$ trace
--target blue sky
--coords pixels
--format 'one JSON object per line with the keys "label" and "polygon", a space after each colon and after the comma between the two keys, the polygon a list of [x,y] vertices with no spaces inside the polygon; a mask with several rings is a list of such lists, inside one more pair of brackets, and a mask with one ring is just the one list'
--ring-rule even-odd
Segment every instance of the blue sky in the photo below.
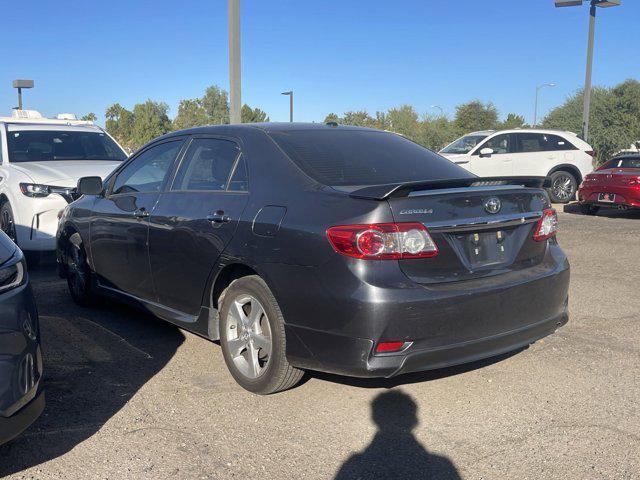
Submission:
{"label": "blue sky", "polygon": [[[441,105],[450,117],[458,104],[475,98],[495,103],[503,117],[514,111],[532,121],[535,84],[557,82],[557,88],[543,90],[540,101],[541,114],[560,103],[584,83],[588,6],[554,9],[553,0],[367,0],[319,1],[293,0],[241,0],[243,102],[264,109],[274,121],[288,121],[288,99],[279,93],[292,88],[295,92],[295,117],[301,121],[321,121],[327,113],[363,109],[373,112],[408,103],[422,113],[437,113],[430,105]],[[17,3],[2,9],[3,59],[0,63],[0,116],[18,103],[10,82],[16,78],[35,78],[36,88],[25,93],[25,108],[35,108],[46,114],[95,112],[102,123],[105,109],[116,101],[129,108],[149,98],[169,103],[171,117],[175,116],[179,99],[200,97],[207,85],[216,84],[228,90],[227,0],[111,0],[107,2],[49,1],[42,0]],[[621,8],[599,9],[593,84],[610,86],[640,74],[640,1],[624,0]]]}

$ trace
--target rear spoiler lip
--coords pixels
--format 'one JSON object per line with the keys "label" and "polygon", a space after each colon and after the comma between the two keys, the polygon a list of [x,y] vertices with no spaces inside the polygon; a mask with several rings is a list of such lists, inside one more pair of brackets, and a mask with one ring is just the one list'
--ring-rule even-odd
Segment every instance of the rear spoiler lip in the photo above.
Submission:
{"label": "rear spoiler lip", "polygon": [[354,198],[376,200],[382,200],[407,196],[411,191],[422,190],[432,190],[471,187],[494,182],[498,185],[510,185],[519,186],[527,188],[546,188],[550,186],[548,177],[534,176],[511,176],[509,177],[475,177],[454,179],[423,181],[374,185],[359,188],[349,193],[350,197]]}

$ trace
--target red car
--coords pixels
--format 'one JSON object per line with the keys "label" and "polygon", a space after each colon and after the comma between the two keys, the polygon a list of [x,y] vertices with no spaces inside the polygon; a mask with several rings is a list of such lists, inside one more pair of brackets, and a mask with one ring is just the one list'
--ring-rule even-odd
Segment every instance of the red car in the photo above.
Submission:
{"label": "red car", "polygon": [[582,213],[593,215],[597,213],[600,208],[617,208],[623,210],[634,208],[640,208],[640,154],[626,154],[615,157],[585,177],[579,188],[578,197]]}

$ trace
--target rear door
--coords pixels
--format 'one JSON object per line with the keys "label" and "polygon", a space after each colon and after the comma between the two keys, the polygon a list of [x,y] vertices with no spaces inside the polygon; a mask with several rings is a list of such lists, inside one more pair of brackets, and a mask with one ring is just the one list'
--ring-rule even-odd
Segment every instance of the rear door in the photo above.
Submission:
{"label": "rear door", "polygon": [[574,152],[575,148],[570,142],[559,136],[550,134],[524,132],[514,134],[515,139],[514,144],[514,175],[546,176],[555,166],[565,163],[571,163],[574,159]]}
{"label": "rear door", "polygon": [[[512,139],[510,134],[499,134],[489,139],[477,147],[470,158],[469,170],[473,173],[479,176],[489,177],[504,176],[511,176],[513,173],[513,156]],[[484,156],[479,152],[486,148],[490,148],[494,151],[492,154]]]}
{"label": "rear door", "polygon": [[233,139],[217,137],[194,137],[190,141],[169,188],[160,195],[157,205],[150,218],[149,243],[149,253],[150,265],[156,289],[156,302],[189,315],[198,315],[207,281],[218,258],[232,237],[248,200],[248,187],[246,163],[239,143]]}
{"label": "rear door", "polygon": [[90,231],[92,260],[100,281],[105,286],[114,288],[143,299],[152,299],[154,294],[149,265],[147,244],[148,220],[175,160],[183,144],[183,139],[174,139],[152,145],[133,158],[111,181],[105,196],[96,200],[92,214]]}

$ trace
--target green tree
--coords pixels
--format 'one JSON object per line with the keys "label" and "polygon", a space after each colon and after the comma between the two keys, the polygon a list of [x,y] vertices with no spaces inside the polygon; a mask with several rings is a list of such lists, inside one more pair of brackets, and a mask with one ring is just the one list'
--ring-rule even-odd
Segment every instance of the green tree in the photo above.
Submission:
{"label": "green tree", "polygon": [[144,103],[135,105],[133,111],[133,116],[134,120],[133,124],[131,140],[135,148],[139,148],[149,141],[170,131],[171,129],[171,122],[168,117],[168,105],[163,102],[156,102],[149,99]]}
{"label": "green tree", "polygon": [[524,116],[513,113],[509,113],[504,121],[499,124],[499,129],[509,129],[522,128],[526,126],[526,122]]}
{"label": "green tree", "polygon": [[418,137],[418,113],[409,105],[403,105],[399,107],[390,109],[387,114],[386,118],[389,124],[390,130],[403,135],[411,139],[416,140]]}
{"label": "green tree", "polygon": [[97,117],[95,113],[91,112],[81,117],[81,120],[86,121],[90,121],[95,122],[97,119]]}
{"label": "green tree", "polygon": [[202,104],[202,99],[188,99],[186,100],[181,100],[179,104],[177,116],[173,119],[173,130],[179,130],[210,124],[210,119]]}
{"label": "green tree", "polygon": [[106,122],[105,125],[107,132],[111,135],[124,147],[130,150],[134,149],[132,138],[134,119],[133,113],[122,106],[118,103],[115,103],[108,108],[105,113]]}
{"label": "green tree", "polygon": [[[592,97],[590,123],[589,142],[597,153],[597,163],[601,164],[618,151],[629,147],[640,139],[640,82],[630,79],[612,88],[597,87],[592,90]],[[577,133],[582,131],[582,109],[583,95],[582,91],[578,91],[566,100],[564,104],[552,110],[543,120],[542,125],[547,128],[555,128],[572,131]]]}
{"label": "green tree", "polygon": [[258,108],[253,109],[246,104],[243,104],[241,111],[241,123],[250,123],[269,122],[269,117],[265,112]]}
{"label": "green tree", "polygon": [[463,134],[481,130],[494,129],[498,128],[498,112],[495,106],[491,103],[485,104],[478,100],[474,100],[465,104],[459,105],[456,109],[456,113],[454,122],[459,131]]}
{"label": "green tree", "polygon": [[341,119],[340,118],[337,114],[333,113],[331,113],[327,115],[324,120],[324,123],[332,122],[341,123]]}
{"label": "green tree", "polygon": [[209,123],[214,125],[221,124],[226,124],[230,123],[230,110],[228,96],[227,92],[214,85],[207,88],[202,99],[202,105],[209,119]]}

